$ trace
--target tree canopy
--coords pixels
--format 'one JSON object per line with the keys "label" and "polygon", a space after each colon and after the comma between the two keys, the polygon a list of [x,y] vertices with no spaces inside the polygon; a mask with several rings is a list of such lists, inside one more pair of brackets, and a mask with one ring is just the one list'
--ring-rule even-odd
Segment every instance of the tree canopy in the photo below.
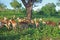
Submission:
{"label": "tree canopy", "polygon": [[52,15],[56,13],[56,11],[55,7],[56,7],[54,3],[49,3],[47,4],[41,8],[41,11],[46,14],[48,15]]}
{"label": "tree canopy", "polygon": [[6,7],[7,6],[2,3],[0,3],[0,11],[3,11]]}
{"label": "tree canopy", "polygon": [[37,2],[41,3],[43,1],[41,0],[21,0],[25,7],[33,5],[35,3],[39,3]]}
{"label": "tree canopy", "polygon": [[11,5],[14,9],[19,9],[21,7],[21,3],[17,2],[17,0],[14,0],[10,3]]}

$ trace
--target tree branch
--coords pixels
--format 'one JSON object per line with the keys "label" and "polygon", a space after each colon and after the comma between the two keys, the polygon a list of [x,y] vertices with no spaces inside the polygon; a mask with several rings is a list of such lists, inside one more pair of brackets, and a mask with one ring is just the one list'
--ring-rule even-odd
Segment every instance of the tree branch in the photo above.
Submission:
{"label": "tree branch", "polygon": [[32,0],[28,0],[28,4],[32,4],[33,1]]}
{"label": "tree branch", "polygon": [[28,2],[29,6],[30,6],[34,4],[34,0],[28,0]]}
{"label": "tree branch", "polygon": [[26,6],[27,2],[26,4],[25,0],[21,0],[25,7],[26,7]]}

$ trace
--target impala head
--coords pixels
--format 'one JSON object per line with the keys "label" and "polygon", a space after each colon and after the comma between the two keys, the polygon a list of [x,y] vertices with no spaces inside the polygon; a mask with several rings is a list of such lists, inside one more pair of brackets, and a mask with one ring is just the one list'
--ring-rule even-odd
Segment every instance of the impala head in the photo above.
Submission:
{"label": "impala head", "polygon": [[43,24],[46,24],[46,21],[42,21]]}
{"label": "impala head", "polygon": [[21,22],[23,20],[19,18],[19,17],[17,18],[18,22]]}
{"label": "impala head", "polygon": [[60,29],[60,25],[58,25],[59,30]]}
{"label": "impala head", "polygon": [[4,16],[4,20],[7,20],[6,16],[5,18]]}
{"label": "impala head", "polygon": [[34,19],[35,23],[37,19],[35,17]]}
{"label": "impala head", "polygon": [[35,23],[34,20],[31,20],[31,23],[34,24]]}
{"label": "impala head", "polygon": [[19,18],[18,16],[17,20],[21,19]]}
{"label": "impala head", "polygon": [[42,21],[44,19],[40,18],[39,21]]}
{"label": "impala head", "polygon": [[11,22],[13,20],[10,19],[9,21]]}

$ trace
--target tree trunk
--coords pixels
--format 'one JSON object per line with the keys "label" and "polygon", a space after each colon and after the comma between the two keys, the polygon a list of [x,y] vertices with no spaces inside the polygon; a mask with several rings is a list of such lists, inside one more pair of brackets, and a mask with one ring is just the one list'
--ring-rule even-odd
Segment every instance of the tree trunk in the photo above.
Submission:
{"label": "tree trunk", "polygon": [[32,6],[28,6],[30,7],[26,7],[27,17],[28,20],[31,20],[32,16]]}

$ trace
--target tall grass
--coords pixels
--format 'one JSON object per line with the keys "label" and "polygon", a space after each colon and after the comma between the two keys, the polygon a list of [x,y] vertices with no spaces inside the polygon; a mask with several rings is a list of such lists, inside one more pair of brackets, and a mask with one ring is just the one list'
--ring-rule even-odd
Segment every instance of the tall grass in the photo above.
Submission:
{"label": "tall grass", "polygon": [[[1,32],[0,33],[0,40],[47,40],[48,38],[52,38],[53,40],[57,40],[55,39],[59,40],[60,38],[60,30],[57,26],[55,27],[49,26],[45,25],[47,26],[41,26],[38,28],[29,28],[21,30],[16,31],[18,30],[7,30],[6,28],[2,29],[0,29],[1,30],[3,31]],[[5,31],[4,32],[4,30],[5,30]]]}
{"label": "tall grass", "polygon": [[[60,40],[60,28],[59,30],[58,26],[52,27],[53,26],[44,25],[40,24],[42,25],[37,28],[29,28],[21,30],[8,30],[6,27],[0,28],[0,40],[46,40],[52,38],[52,40]],[[27,15],[24,13],[20,13],[22,12],[18,13],[16,11],[16,13],[12,11],[7,11],[9,12],[0,12],[0,18],[3,18],[5,16],[8,18],[10,18],[14,15],[16,15],[16,17],[20,17],[23,18]],[[35,14],[31,17],[36,18],[34,17],[39,18],[43,18],[45,20],[50,20],[56,22],[58,22],[60,19],[60,18],[52,17],[45,17],[41,15],[35,15]],[[35,27],[35,26],[34,25],[34,27]]]}

